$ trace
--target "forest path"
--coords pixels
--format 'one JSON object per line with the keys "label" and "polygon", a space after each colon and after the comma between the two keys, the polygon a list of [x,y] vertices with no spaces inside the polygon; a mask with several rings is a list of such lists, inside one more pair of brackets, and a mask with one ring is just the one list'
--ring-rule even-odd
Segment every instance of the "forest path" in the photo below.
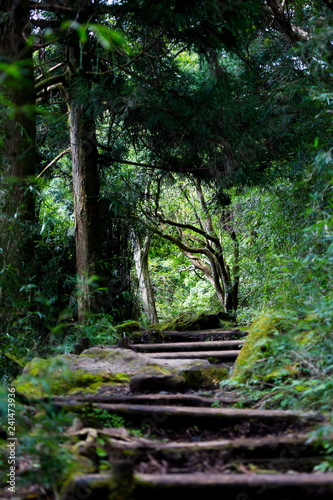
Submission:
{"label": "forest path", "polygon": [[[155,390],[152,382],[149,392],[135,393],[128,392],[105,395],[54,398],[54,405],[60,407],[67,405],[79,413],[84,404],[93,403],[94,408],[130,422],[130,426],[144,431],[134,433],[123,428],[107,429],[73,429],[67,434],[93,440],[98,435],[106,440],[105,452],[112,465],[111,473],[77,475],[63,493],[62,500],[91,500],[129,499],[162,500],[172,497],[176,500],[195,492],[223,495],[223,499],[238,500],[266,499],[293,500],[297,497],[306,500],[314,497],[324,500],[333,500],[333,473],[313,473],[313,467],[321,461],[320,451],[307,441],[309,429],[323,417],[312,412],[304,412],[256,409],[250,408],[232,408],[237,402],[236,397],[218,389],[176,392]],[[225,366],[230,370],[244,342],[246,332],[213,330],[197,332],[166,332],[161,343],[144,342],[130,345],[129,348],[159,359],[207,359],[218,367]]]}

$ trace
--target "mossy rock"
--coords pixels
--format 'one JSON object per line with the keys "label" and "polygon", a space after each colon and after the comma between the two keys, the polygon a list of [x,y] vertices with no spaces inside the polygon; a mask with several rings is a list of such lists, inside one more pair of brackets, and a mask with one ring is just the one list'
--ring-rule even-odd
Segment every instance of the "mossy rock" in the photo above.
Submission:
{"label": "mossy rock", "polygon": [[219,366],[209,366],[205,367],[195,367],[189,370],[185,370],[182,374],[182,376],[186,383],[189,388],[194,389],[213,389],[218,387],[220,382],[228,377],[229,372],[228,368]]}
{"label": "mossy rock", "polygon": [[271,338],[278,333],[277,324],[280,317],[269,314],[266,314],[256,319],[251,326],[245,342],[236,360],[233,372],[231,377],[240,381],[244,381],[251,377],[251,373],[252,369],[259,359],[262,358],[267,348],[267,346]]}
{"label": "mossy rock", "polygon": [[17,391],[28,397],[37,398],[50,395],[63,395],[67,393],[74,393],[78,391],[95,392],[104,384],[116,384],[129,382],[129,377],[125,374],[118,373],[114,374],[110,373],[98,374],[87,373],[80,369],[72,370],[69,361],[65,360],[63,355],[58,357],[46,359],[38,358],[34,358],[31,362],[27,364],[22,375],[19,376],[13,383]]}
{"label": "mossy rock", "polygon": [[131,333],[140,331],[141,329],[140,324],[136,321],[128,321],[123,323],[122,323],[114,327],[119,335],[122,336],[123,333],[127,334],[131,334]]}
{"label": "mossy rock", "polygon": [[[265,314],[256,319],[251,326],[245,342],[237,358],[231,378],[235,379],[241,383],[253,379],[254,373],[257,380],[268,381],[272,381],[285,378],[296,377],[299,372],[298,364],[293,362],[288,355],[288,351],[299,348],[303,342],[305,345],[311,337],[309,333],[300,331],[302,326],[295,312],[291,311],[283,311],[283,313],[275,312]],[[276,351],[283,349],[284,356],[277,356]],[[295,333],[295,326],[298,331],[297,336]],[[262,365],[262,370],[257,368]]]}
{"label": "mossy rock", "polygon": [[236,323],[236,318],[228,313],[222,312],[215,314],[211,314],[203,312],[183,312],[171,320],[165,320],[158,324],[150,325],[148,330],[167,331],[189,331],[206,330],[234,326]]}
{"label": "mossy rock", "polygon": [[128,384],[132,376],[139,373],[149,375],[163,375],[174,374],[194,366],[208,364],[207,360],[156,360],[145,354],[132,351],[131,349],[105,348],[95,347],[84,352],[80,355],[66,354],[47,359],[35,358],[26,365],[22,374],[13,383],[18,391],[28,397],[37,398],[45,396],[60,395],[89,392],[94,393],[102,391],[112,385]]}

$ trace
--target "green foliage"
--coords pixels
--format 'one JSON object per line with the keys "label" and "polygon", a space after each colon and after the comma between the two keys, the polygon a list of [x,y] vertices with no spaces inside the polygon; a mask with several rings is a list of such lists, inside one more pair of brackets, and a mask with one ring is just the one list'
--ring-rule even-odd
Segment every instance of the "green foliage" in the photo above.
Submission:
{"label": "green foliage", "polygon": [[155,325],[150,325],[151,329],[171,331],[201,330],[208,329],[219,328],[222,324],[231,326],[235,324],[235,319],[233,316],[226,313],[220,312],[216,314],[201,312],[184,311],[175,317]]}
{"label": "green foliage", "polygon": [[88,421],[89,425],[98,423],[97,424],[103,427],[118,428],[127,426],[126,421],[121,416],[114,414],[110,414],[107,410],[101,409],[93,405],[88,405],[86,404],[83,408],[81,415],[84,419]]}
{"label": "green foliage", "polygon": [[314,471],[321,472],[333,471],[333,461],[332,457],[333,451],[333,415],[331,411],[328,420],[323,424],[317,426],[317,427],[310,435],[308,442],[312,443],[320,449],[321,449],[324,456],[323,461],[314,468]]}
{"label": "green foliage", "polygon": [[74,327],[73,326],[73,331],[77,339],[81,337],[87,337],[89,340],[89,345],[92,347],[96,345],[113,345],[117,343],[119,335],[119,330],[114,324],[113,317],[108,315],[100,314],[96,314],[90,316],[83,324],[76,323]]}
{"label": "green foliage", "polygon": [[185,256],[169,243],[158,242],[154,244],[151,250],[149,258],[149,268],[154,290],[157,310],[159,318],[163,319],[172,317],[178,314],[180,307],[186,310],[199,311],[204,311],[209,308],[214,311],[220,308],[220,307],[213,288],[206,280],[198,278],[192,269],[188,269],[189,263]]}
{"label": "green foliage", "polygon": [[[62,411],[54,412],[51,406],[47,404],[41,404],[34,408],[33,413],[18,401],[16,401],[16,426],[17,447],[16,454],[17,460],[22,460],[25,464],[19,474],[20,486],[28,488],[33,485],[38,485],[43,488],[50,489],[57,495],[63,483],[70,474],[80,469],[81,465],[64,445],[65,441],[63,434],[71,421],[71,417]],[[2,388],[0,392],[0,413],[2,422],[7,421],[7,390]],[[7,477],[1,474],[0,478],[2,485],[7,481]],[[1,443],[1,456],[4,447]],[[8,456],[8,450],[6,450],[6,456]]]}

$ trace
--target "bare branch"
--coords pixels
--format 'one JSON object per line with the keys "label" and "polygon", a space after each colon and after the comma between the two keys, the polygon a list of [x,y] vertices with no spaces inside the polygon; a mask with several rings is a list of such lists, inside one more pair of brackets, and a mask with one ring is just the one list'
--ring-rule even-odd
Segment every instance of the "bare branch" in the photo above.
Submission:
{"label": "bare branch", "polygon": [[59,83],[64,83],[65,79],[65,74],[60,74],[62,75],[55,75],[44,80],[40,82],[35,85],[35,90],[36,94],[37,94],[51,86],[52,86]]}
{"label": "bare branch", "polygon": [[43,176],[45,172],[54,166],[60,159],[71,151],[71,148],[69,147],[63,151],[46,166],[37,176],[37,178],[39,178]]}
{"label": "bare branch", "polygon": [[166,224],[174,226],[180,228],[184,229],[188,229],[200,234],[211,241],[217,244],[219,244],[219,240],[215,237],[211,236],[206,232],[190,224],[184,223],[175,222],[171,220],[165,219],[160,218],[160,222]]}
{"label": "bare branch", "polygon": [[[168,167],[137,162],[130,161],[117,158],[112,158],[102,155],[100,155],[101,157],[110,161],[111,162],[116,162],[121,164],[125,164],[143,167],[146,168],[157,170],[162,170],[174,172],[195,172],[200,171],[207,170],[211,167],[200,167],[193,169],[179,169],[175,167]],[[107,151],[112,151],[112,148],[98,144],[98,147]]]}
{"label": "bare branch", "polygon": [[51,4],[53,3],[48,4],[36,2],[29,5],[30,10],[37,10],[50,11],[52,12],[61,10],[63,11],[70,12],[74,12],[76,11],[72,8],[67,6],[56,4],[57,3]]}

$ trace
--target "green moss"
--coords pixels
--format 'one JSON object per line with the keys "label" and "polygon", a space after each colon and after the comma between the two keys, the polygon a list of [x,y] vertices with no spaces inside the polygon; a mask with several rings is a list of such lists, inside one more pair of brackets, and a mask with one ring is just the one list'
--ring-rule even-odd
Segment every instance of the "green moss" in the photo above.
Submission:
{"label": "green moss", "polygon": [[149,330],[166,331],[178,331],[210,329],[225,327],[225,326],[229,327],[236,324],[236,320],[232,315],[222,312],[215,314],[210,314],[203,312],[182,312],[176,317],[170,320],[165,320],[158,324],[149,325]]}
{"label": "green moss", "polygon": [[182,375],[187,384],[192,388],[201,388],[205,389],[210,388],[217,388],[220,381],[228,377],[228,369],[224,367],[216,366],[206,367],[201,367],[197,369],[187,370],[182,373]]}
{"label": "green moss", "polygon": [[110,374],[95,374],[87,373],[79,369],[71,371],[66,361],[55,358],[46,359],[34,358],[26,367],[25,372],[14,381],[14,385],[17,391],[29,397],[35,397],[37,398],[49,395],[62,395],[68,393],[72,394],[83,389],[87,392],[95,392],[103,385],[129,383],[129,377],[126,373]]}
{"label": "green moss", "polygon": [[97,361],[105,359],[110,353],[110,351],[108,350],[97,347],[92,347],[94,348],[89,349],[89,353],[88,351],[84,351],[86,352],[80,354],[79,356],[89,358],[93,358]]}
{"label": "green moss", "polygon": [[114,327],[116,330],[120,335],[123,333],[129,334],[133,332],[137,332],[141,330],[140,324],[136,321],[127,321]]}
{"label": "green moss", "polygon": [[231,378],[235,378],[240,381],[245,381],[251,374],[251,369],[255,364],[263,355],[271,338],[278,333],[276,326],[280,317],[269,314],[265,314],[253,322],[248,335],[239,355],[235,363],[235,366]]}

